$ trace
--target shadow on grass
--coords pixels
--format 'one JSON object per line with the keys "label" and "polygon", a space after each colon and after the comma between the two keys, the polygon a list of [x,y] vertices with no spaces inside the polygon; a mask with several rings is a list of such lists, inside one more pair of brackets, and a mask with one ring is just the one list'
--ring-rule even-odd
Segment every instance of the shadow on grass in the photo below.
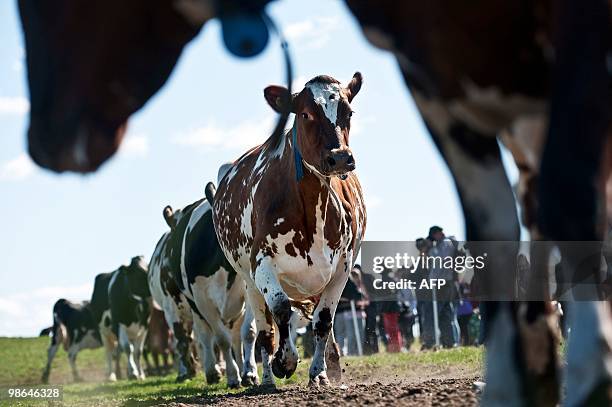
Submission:
{"label": "shadow on grass", "polygon": [[155,394],[154,397],[143,399],[129,398],[121,405],[127,407],[142,407],[155,405],[164,402],[168,402],[170,397],[173,403],[201,404],[208,405],[224,399],[234,399],[249,396],[257,396],[282,393],[286,391],[272,386],[257,386],[240,390],[227,392],[227,388],[207,389],[198,389],[192,388],[163,390]]}

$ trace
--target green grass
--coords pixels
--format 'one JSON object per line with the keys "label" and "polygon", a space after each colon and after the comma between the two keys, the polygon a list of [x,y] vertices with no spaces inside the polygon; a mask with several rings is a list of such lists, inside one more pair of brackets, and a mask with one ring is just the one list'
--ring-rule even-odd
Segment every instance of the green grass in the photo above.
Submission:
{"label": "green grass", "polygon": [[[175,375],[174,371],[162,377],[152,376],[142,381],[131,381],[123,380],[113,383],[104,383],[104,353],[102,348],[94,350],[86,350],[79,353],[77,363],[81,375],[86,381],[82,383],[72,383],[72,378],[66,354],[62,349],[56,354],[49,383],[63,385],[64,396],[62,405],[92,406],[96,405],[111,406],[146,406],[174,400],[180,398],[222,394],[244,390],[227,390],[224,379],[220,384],[210,386],[206,384],[201,373],[193,380],[180,384],[174,383]],[[481,348],[459,348],[434,352],[415,352],[395,354],[382,353],[366,357],[345,357],[340,361],[347,377],[351,377],[350,381],[378,381],[417,378],[426,374],[430,377],[437,377],[446,374],[455,374],[459,371],[474,375],[481,371],[483,354]],[[49,342],[49,338],[0,338],[0,388],[18,385],[35,385],[40,383],[40,377],[46,362],[46,350]],[[278,386],[293,384],[306,385],[308,381],[308,372],[309,360],[298,364],[297,372],[290,379],[276,381]],[[46,402],[37,402],[28,399],[22,405],[48,404]],[[0,405],[17,405],[6,400],[1,400]],[[122,369],[126,361],[122,360]]]}

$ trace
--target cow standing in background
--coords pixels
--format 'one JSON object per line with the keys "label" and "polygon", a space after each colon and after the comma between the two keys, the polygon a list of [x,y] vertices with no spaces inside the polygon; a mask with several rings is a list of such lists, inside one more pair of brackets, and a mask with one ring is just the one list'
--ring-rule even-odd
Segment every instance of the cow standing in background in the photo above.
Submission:
{"label": "cow standing in background", "polygon": [[[163,216],[170,229],[162,235],[155,248],[150,261],[150,268],[148,276],[148,281],[153,300],[160,306],[164,313],[165,319],[172,333],[174,351],[178,366],[177,383],[195,377],[195,360],[192,350],[192,343],[193,321],[191,308],[181,292],[173,272],[177,266],[169,261],[174,258],[173,251],[181,249],[169,243],[175,228],[182,215],[182,210],[174,211],[169,205],[163,209]],[[189,211],[190,206],[184,209]]]}
{"label": "cow standing in background", "polygon": [[[328,367],[339,374],[339,354],[333,338],[332,325],[336,307],[359,249],[365,229],[366,216],[360,184],[354,172],[355,161],[349,146],[350,121],[352,114],[350,103],[362,87],[361,73],[356,73],[345,88],[335,79],[328,76],[318,76],[309,81],[301,92],[291,95],[285,87],[268,86],[263,95],[276,112],[289,110],[296,114],[293,129],[277,138],[271,137],[263,144],[252,149],[236,161],[220,182],[214,200],[213,212],[215,228],[226,257],[247,283],[247,297],[257,324],[257,342],[263,358],[263,385],[274,385],[273,374],[280,378],[290,377],[297,367],[298,354],[291,335],[292,302],[316,298],[317,302],[312,321],[315,335],[315,352],[309,372],[310,384],[316,386],[329,384],[327,373]],[[278,329],[279,343],[273,358],[275,324]],[[254,344],[250,342],[242,344],[251,351]],[[327,367],[326,356],[335,363]]]}
{"label": "cow standing in background", "polygon": [[[95,279],[91,303],[91,308],[94,319],[98,325],[101,337],[106,353],[107,377],[109,381],[114,381],[121,377],[119,363],[120,351],[124,350],[128,357],[128,378],[144,378],[144,373],[140,365],[140,357],[148,322],[150,295],[147,279],[147,265],[142,256],[133,257],[128,266],[123,265],[113,272],[98,274]],[[113,371],[113,358],[115,362],[115,371]]]}
{"label": "cow standing in background", "polygon": [[48,383],[52,362],[60,345],[63,345],[64,349],[68,354],[70,364],[74,381],[82,380],[78,373],[76,365],[76,357],[78,352],[83,349],[94,349],[102,346],[99,330],[91,312],[89,301],[80,304],[76,304],[64,299],[60,299],[54,304],[53,311],[53,325],[51,329],[51,341],[48,351],[48,357],[46,366],[42,375],[42,383]]}
{"label": "cow standing in background", "polygon": [[[153,304],[151,308],[151,313],[143,353],[143,358],[148,372],[153,371],[147,356],[151,355],[153,362],[155,373],[159,375],[170,366],[169,361],[169,357],[172,352],[172,335],[164,317],[164,312]],[[160,367],[160,356],[163,364]]]}
{"label": "cow standing in background", "polygon": [[[212,216],[209,204],[204,198],[175,212],[168,205],[164,210],[164,217],[171,229],[162,236],[151,259],[150,288],[155,301],[161,305],[168,323],[174,335],[179,363],[179,381],[185,373],[194,375],[184,368],[190,366],[191,360],[189,349],[191,326],[201,349],[203,367],[208,384],[218,383],[221,374],[214,346],[220,350],[226,363],[228,386],[235,387],[240,386],[240,374],[239,365],[243,365],[243,353],[241,343],[242,327],[245,335],[250,332],[250,318],[245,324],[244,283],[227,262],[219,246],[212,222]],[[251,383],[256,377],[256,373],[250,372]]]}
{"label": "cow standing in background", "polygon": [[108,290],[111,320],[113,324],[113,330],[117,336],[121,350],[126,353],[128,362],[127,370],[128,378],[135,379],[144,379],[145,375],[141,362],[141,357],[149,321],[151,301],[151,296],[147,280],[148,265],[142,256],[133,257],[129,266],[121,266],[114,272],[109,284]]}

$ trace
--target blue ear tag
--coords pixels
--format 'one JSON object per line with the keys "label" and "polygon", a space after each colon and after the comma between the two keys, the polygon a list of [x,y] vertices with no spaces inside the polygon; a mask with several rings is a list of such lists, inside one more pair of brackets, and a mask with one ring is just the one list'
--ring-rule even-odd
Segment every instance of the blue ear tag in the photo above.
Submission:
{"label": "blue ear tag", "polygon": [[303,177],[303,169],[302,156],[299,150],[297,143],[297,118],[292,129],[292,140],[294,155],[296,174],[296,180],[299,182]]}
{"label": "blue ear tag", "polygon": [[234,55],[240,57],[252,57],[262,52],[265,48],[269,39],[269,34],[268,29],[261,15],[257,13],[242,13],[228,15],[221,18],[223,40],[228,50]]}

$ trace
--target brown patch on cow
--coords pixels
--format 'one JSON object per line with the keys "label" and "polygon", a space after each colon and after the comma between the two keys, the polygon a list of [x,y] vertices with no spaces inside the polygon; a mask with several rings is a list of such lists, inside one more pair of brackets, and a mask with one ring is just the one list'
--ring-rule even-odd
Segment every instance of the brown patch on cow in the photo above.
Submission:
{"label": "brown patch on cow", "polygon": [[259,331],[256,341],[256,349],[264,349],[268,355],[272,355],[274,347],[274,336],[273,332],[268,332],[261,330],[263,331]]}
{"label": "brown patch on cow", "polygon": [[290,243],[289,243],[285,245],[285,252],[292,257],[297,257],[297,252],[296,254],[295,247]]}

